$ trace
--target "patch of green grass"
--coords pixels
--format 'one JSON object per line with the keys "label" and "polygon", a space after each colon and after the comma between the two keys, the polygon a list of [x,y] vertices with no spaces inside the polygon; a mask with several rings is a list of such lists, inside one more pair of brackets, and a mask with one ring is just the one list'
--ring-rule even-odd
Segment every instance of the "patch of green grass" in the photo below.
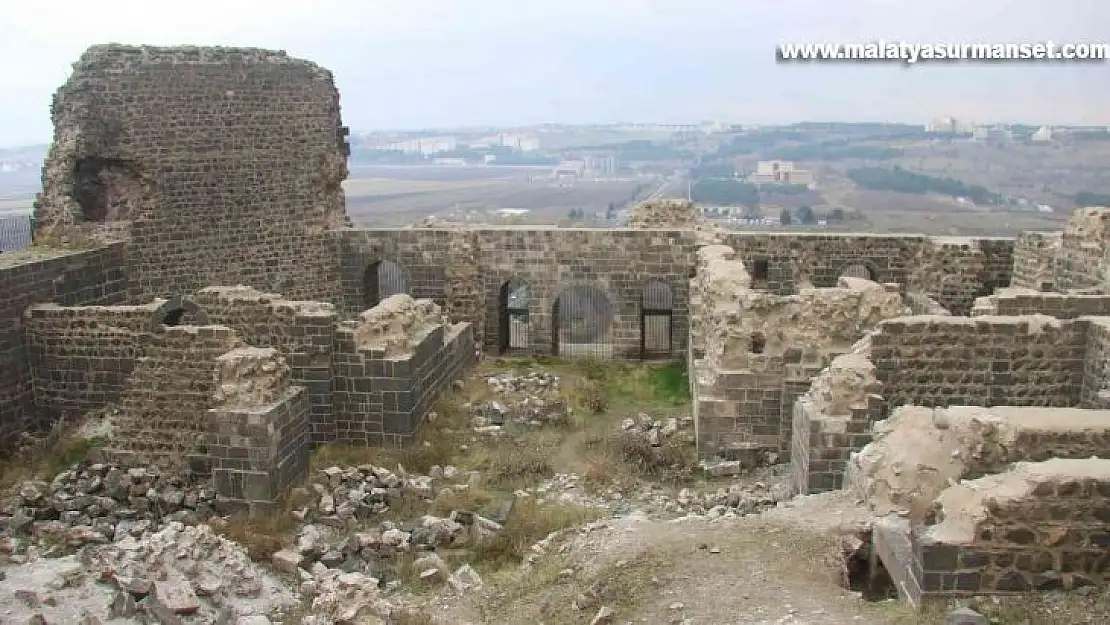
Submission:
{"label": "patch of green grass", "polygon": [[602,511],[575,505],[569,505],[546,502],[541,504],[534,498],[519,498],[515,503],[502,529],[488,542],[477,546],[472,553],[473,562],[490,570],[500,569],[507,565],[518,565],[533,545],[553,532],[587,523],[602,517]]}

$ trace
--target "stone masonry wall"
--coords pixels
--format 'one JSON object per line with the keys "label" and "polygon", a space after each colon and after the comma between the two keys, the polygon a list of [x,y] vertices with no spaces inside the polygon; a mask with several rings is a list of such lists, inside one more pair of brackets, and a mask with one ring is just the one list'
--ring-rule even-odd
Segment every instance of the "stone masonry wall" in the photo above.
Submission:
{"label": "stone masonry wall", "polygon": [[935,524],[911,530],[912,560],[908,565],[922,597],[1001,593],[1019,593],[1035,590],[1068,590],[1083,586],[1106,586],[1110,579],[1106,566],[1110,544],[1110,459],[1054,459],[1043,462],[1018,464],[1008,472],[985,477],[947,488],[937,499]]}
{"label": "stone masonry wall", "polygon": [[1024,232],[1019,234],[1014,244],[1013,273],[1012,286],[1028,288],[1037,291],[1053,291],[1057,285],[1057,259],[1060,253],[1063,232]]}
{"label": "stone masonry wall", "polygon": [[279,295],[241,287],[208,287],[197,292],[193,300],[206,311],[211,322],[233,328],[246,343],[256,347],[274,347],[283,354],[291,366],[292,384],[304,387],[310,407],[311,436],[314,443],[328,442],[335,438],[335,426],[332,411],[332,351],[338,314],[333,305],[327,303],[288,300]]}
{"label": "stone masonry wall", "polygon": [[809,388],[809,382],[835,355],[848,352],[854,343],[881,321],[909,313],[897,291],[864,279],[842,277],[837,288],[805,288],[796,295],[777,295],[748,288],[751,281],[745,265],[727,246],[707,246],[698,251],[698,271],[691,283],[691,307],[690,369],[699,455],[730,455],[754,448],[771,449],[779,459],[788,459],[792,452],[793,401]]}
{"label": "stone masonry wall", "polygon": [[165,300],[157,300],[151,304],[140,306],[100,306],[60,307],[55,304],[41,304],[33,306],[26,312],[25,335],[35,392],[35,405],[40,414],[55,419],[79,416],[87,411],[105,407],[117,401],[152,330],[152,322]]}
{"label": "stone masonry wall", "polygon": [[1073,212],[1062,233],[1057,268],[1056,290],[1063,291],[1078,290],[1097,293],[1110,293],[1110,232],[1110,208],[1083,208]]}
{"label": "stone masonry wall", "polygon": [[53,417],[48,414],[38,414],[35,409],[33,381],[24,328],[26,308],[37,303],[53,303],[65,305],[119,304],[126,298],[127,284],[122,244],[80,251],[53,250],[36,247],[22,251],[0,254],[0,449],[10,448],[25,431],[50,427]]}
{"label": "stone masonry wall", "polygon": [[352,444],[395,444],[409,440],[430,409],[433,402],[475,359],[473,336],[469,323],[447,325],[439,307],[429,300],[413,300],[406,295],[394,295],[362,314],[359,322],[343,322],[337,328],[333,353],[333,407],[337,442]]}
{"label": "stone masonry wall", "polygon": [[1080,407],[1092,409],[1110,409],[1110,318],[1085,318],[1088,326],[1085,361],[1080,394]]}
{"label": "stone masonry wall", "polygon": [[1007,405],[1078,406],[1083,374],[1087,325],[1078,321],[1054,319],[1046,316],[1018,317],[961,317],[911,316],[882,322],[871,336],[870,360],[875,364],[877,378],[883,384],[883,396],[891,407],[907,404],[927,406],[967,405]]}
{"label": "stone masonry wall", "polygon": [[995,289],[1009,285],[1013,254],[1013,239],[954,237],[929,237],[924,240],[913,263],[913,270],[909,278],[909,289],[923,292],[954,315],[968,315],[976,297],[991,294]]}
{"label": "stone masonry wall", "polygon": [[552,312],[557,296],[572,286],[593,286],[597,297],[607,297],[614,312],[609,338],[617,358],[640,358],[640,314],[644,288],[651,279],[661,281],[671,289],[673,305],[672,344],[676,356],[685,350],[687,283],[693,264],[694,234],[688,231],[616,229],[584,229],[493,227],[464,230],[446,230],[430,228],[385,230],[347,230],[344,235],[344,302],[347,312],[358,311],[364,302],[364,273],[379,260],[389,260],[400,265],[413,298],[430,298],[453,313],[452,319],[470,322],[488,347],[498,345],[498,310],[500,287],[514,277],[528,285],[530,337],[534,354],[550,354],[552,349]]}
{"label": "stone masonry wall", "polygon": [[207,472],[209,463],[205,449],[208,426],[205,416],[209,409],[216,407],[215,395],[217,388],[217,358],[230,351],[244,345],[232,329],[224,326],[173,326],[154,334],[135,366],[132,376],[121,395],[109,455],[124,465],[153,464],[176,470],[190,468]]}
{"label": "stone masonry wall", "polygon": [[217,358],[215,380],[214,407],[208,411],[205,451],[217,493],[239,502],[243,507],[272,509],[283,493],[304,478],[308,471],[310,450],[308,394],[303,387],[290,385],[291,372],[285,358],[274,348],[243,347],[226,352]]}
{"label": "stone masonry wall", "polygon": [[281,52],[242,48],[136,47],[114,45],[91,46],[74,65],[72,76],[55,94],[52,111],[56,137],[43,170],[43,188],[35,207],[40,238],[68,238],[78,228],[97,236],[130,238],[131,299],[141,301],[194,291],[210,284],[243,284],[297,298],[332,300],[339,298],[336,252],[327,230],[347,224],[341,184],[347,174],[346,157],[349,152],[340,118],[339,96],[329,71]]}
{"label": "stone masonry wall", "polygon": [[992,295],[978,298],[971,312],[971,316],[996,315],[1008,316],[1029,315],[1046,315],[1061,319],[1071,319],[1084,316],[1110,314],[1110,295],[1087,295],[1040,292],[1025,288],[1005,288],[998,291]]}

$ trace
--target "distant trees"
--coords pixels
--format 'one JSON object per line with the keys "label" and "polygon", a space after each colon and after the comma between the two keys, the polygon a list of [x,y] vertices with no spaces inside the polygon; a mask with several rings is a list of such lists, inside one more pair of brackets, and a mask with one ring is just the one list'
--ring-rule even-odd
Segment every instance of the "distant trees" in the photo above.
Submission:
{"label": "distant trees", "polygon": [[863,145],[850,145],[840,142],[811,145],[788,146],[771,149],[761,155],[768,159],[802,161],[810,160],[823,161],[835,161],[851,159],[887,160],[902,157],[905,151],[899,149],[886,147]]}
{"label": "distant trees", "polygon": [[1077,206],[1083,207],[1088,206],[1110,206],[1110,195],[1083,191],[1074,195],[1073,200]]}
{"label": "distant trees", "polygon": [[585,216],[584,210],[580,208],[573,208],[568,211],[567,217],[572,220],[582,220]]}
{"label": "distant trees", "polygon": [[783,207],[780,213],[780,224],[784,226],[788,226],[792,224],[793,220],[791,212],[789,208]]}
{"label": "distant trees", "polygon": [[817,223],[817,220],[811,207],[807,205],[802,205],[797,212],[797,218],[800,223],[804,225],[812,225]]}
{"label": "distant trees", "polygon": [[905,170],[897,166],[890,168],[868,167],[856,168],[848,170],[848,176],[855,184],[866,189],[916,194],[938,193],[955,197],[965,197],[978,204],[995,204],[1001,199],[998,195],[979,185],[969,185],[950,178],[938,178]]}
{"label": "distant trees", "polygon": [[837,207],[830,210],[828,214],[827,219],[828,223],[838,223],[843,222],[845,218],[845,214],[842,208]]}
{"label": "distant trees", "polygon": [[760,200],[758,189],[753,185],[733,179],[700,179],[691,186],[691,198],[694,202],[710,204],[742,206],[753,206],[758,205]]}

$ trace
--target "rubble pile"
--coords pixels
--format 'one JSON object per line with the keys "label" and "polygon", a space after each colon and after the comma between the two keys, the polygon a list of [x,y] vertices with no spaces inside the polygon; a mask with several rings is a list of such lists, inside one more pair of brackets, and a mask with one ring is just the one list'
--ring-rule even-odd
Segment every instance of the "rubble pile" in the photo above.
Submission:
{"label": "rubble pile", "polygon": [[216,534],[206,525],[188,526],[173,520],[158,531],[141,537],[127,536],[109,545],[88,550],[82,554],[90,569],[99,572],[100,579],[114,585],[117,589],[111,610],[113,617],[130,617],[138,603],[147,603],[152,610],[194,616],[193,622],[212,623],[233,618],[280,615],[293,609],[298,603],[297,597],[276,578],[253,563],[243,547]]}
{"label": "rubble pile", "polygon": [[682,516],[733,517],[754,514],[792,497],[787,471],[783,464],[758,470],[743,480],[739,479],[711,491],[701,491],[690,488],[683,488],[677,491],[660,485],[644,484],[629,493],[615,488],[593,493],[587,490],[584,477],[574,474],[557,474],[536,487],[516,493],[518,497],[532,496],[547,501],[605,509],[615,516],[642,514],[654,518],[670,518]]}
{"label": "rubble pile", "polygon": [[159,521],[177,521],[187,524],[199,523],[220,512],[222,507],[209,485],[188,484],[187,479],[179,475],[164,474],[156,468],[121,468],[115,465],[100,463],[82,463],[60,473],[51,481],[25,481],[11,488],[0,501],[0,531],[15,536],[30,534],[36,543],[48,543],[74,548],[87,544],[104,544],[128,535],[139,536]]}
{"label": "rubble pile", "polygon": [[495,432],[508,422],[534,426],[564,423],[572,412],[560,390],[560,378],[552,373],[543,371],[530,371],[525,373],[502,373],[487,378],[487,383],[498,399],[468,403],[464,407],[470,410],[472,416],[472,425],[479,431]]}
{"label": "rubble pile", "polygon": [[650,447],[660,447],[666,444],[693,444],[693,417],[689,416],[680,418],[672,417],[662,420],[654,420],[647,414],[642,412],[633,417],[626,418],[621,422],[620,429],[624,436],[639,438]]}
{"label": "rubble pile", "polygon": [[[399,504],[405,496],[431,501],[439,491],[468,489],[477,478],[474,472],[464,472],[453,466],[433,467],[430,476],[411,476],[371,465],[363,465],[356,467],[329,467],[314,475],[308,491],[293,495],[302,500],[306,497],[311,504],[293,512],[294,516],[305,524],[300,529],[294,545],[275,554],[272,562],[277,569],[290,573],[305,570],[337,569],[346,572],[367,574],[385,584],[393,581],[393,565],[398,555],[469,546],[489,539],[502,528],[499,523],[465,510],[455,510],[447,517],[426,515],[406,524],[383,521],[375,525],[372,519]],[[445,482],[440,485],[434,484],[437,478]]]}

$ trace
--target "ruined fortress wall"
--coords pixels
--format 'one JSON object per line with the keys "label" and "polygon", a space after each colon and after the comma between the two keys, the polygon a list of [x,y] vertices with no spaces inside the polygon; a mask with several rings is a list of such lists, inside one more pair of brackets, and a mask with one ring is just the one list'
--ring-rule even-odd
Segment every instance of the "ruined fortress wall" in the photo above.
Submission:
{"label": "ruined fortress wall", "polygon": [[1110,314],[1110,295],[1087,295],[1039,292],[1024,288],[1008,288],[1000,290],[992,295],[978,298],[971,312],[971,316],[995,315],[1007,316],[1030,315],[1044,315],[1061,319],[1072,319],[1084,316]]}
{"label": "ruined fortress wall", "polygon": [[26,430],[51,426],[51,414],[38,415],[35,410],[30,354],[27,349],[24,330],[26,309],[33,304],[51,302],[66,305],[116,304],[125,300],[127,285],[122,245],[112,245],[101,248],[83,251],[67,251],[38,248],[0,255],[0,447],[10,447]]}
{"label": "ruined fortress wall", "polygon": [[879,556],[894,579],[915,605],[931,597],[946,597],[999,593],[1012,594],[1038,590],[1069,590],[1083,586],[1105,587],[1110,581],[1106,565],[1106,521],[1110,508],[1110,459],[1054,459],[1042,462],[1017,463],[1012,470],[951,486],[936,499],[936,520],[924,527],[887,519],[876,526],[875,542]]}
{"label": "ruined fortress wall", "polygon": [[1014,245],[1012,286],[1028,288],[1037,291],[1053,291],[1056,287],[1057,261],[1062,239],[1062,232],[1030,232],[1019,233]]}
{"label": "ruined fortress wall", "polygon": [[457,230],[430,229],[346,230],[343,263],[344,302],[348,310],[358,310],[365,302],[365,272],[376,262],[386,259],[399,265],[412,297],[433,299],[458,320],[471,322],[487,346],[497,346],[500,286],[514,278],[528,286],[529,334],[534,353],[552,353],[552,309],[559,295],[571,287],[593,287],[589,298],[607,299],[615,316],[608,328],[614,356],[638,359],[641,341],[641,308],[646,284],[655,279],[670,288],[673,306],[671,337],[674,355],[684,351],[687,332],[687,282],[693,267],[694,234],[688,231],[619,229],[501,228]]}
{"label": "ruined fortress wall", "polygon": [[143,349],[144,337],[148,337],[161,301],[143,306],[98,306],[60,307],[54,304],[42,304],[31,307],[25,315],[25,335],[35,392],[35,406],[39,414],[51,419],[80,415],[87,411],[102,408],[118,400],[125,383]]}
{"label": "ruined fortress wall", "polygon": [[170,326],[152,336],[121,395],[110,452],[113,458],[126,465],[153,464],[175,469],[189,467],[195,456],[206,456],[204,446],[208,433],[207,410],[216,407],[215,394],[217,387],[217,359],[222,355],[243,345],[233,329],[223,326]]}
{"label": "ruined fortress wall", "polygon": [[1027,317],[949,317],[915,316],[889,320],[881,323],[871,337],[870,359],[874,363],[883,396],[891,407],[909,404],[931,407],[953,405],[1078,406],[1084,370],[1084,353],[1087,341],[1087,326],[1083,321],[1054,319],[1045,316]]}
{"label": "ruined fortress wall", "polygon": [[211,322],[233,328],[248,344],[258,347],[274,347],[283,354],[291,367],[292,384],[304,387],[308,400],[313,443],[330,442],[334,437],[334,423],[332,415],[332,384],[331,357],[338,314],[333,305],[326,303],[288,300],[277,294],[260,292],[249,287],[214,287],[199,290],[193,299],[207,314]]}
{"label": "ruined fortress wall", "polygon": [[357,328],[352,324],[343,324],[336,330],[334,356],[334,408],[335,442],[350,444],[399,444],[410,440],[416,428],[426,418],[434,400],[476,360],[471,325],[462,323],[451,326],[436,325],[401,354],[391,353],[385,349],[361,346],[357,334]]}
{"label": "ruined fortress wall", "polygon": [[341,183],[347,174],[345,129],[341,126],[339,97],[330,72],[310,62],[259,49],[135,47],[109,45],[91,47],[75,65],[70,79],[56,92],[52,112],[55,129],[54,143],[43,170],[43,190],[35,206],[40,237],[65,236],[77,227],[97,234],[106,229],[130,239],[128,267],[133,271],[132,301],[192,292],[210,284],[244,284],[298,298],[331,300],[339,295],[336,255],[325,230],[346,224]]}
{"label": "ruined fortress wall", "polygon": [[1080,290],[1098,293],[1110,293],[1110,248],[1107,244],[1110,239],[1110,208],[1085,208],[1074,211],[1069,219],[1061,236],[1059,255],[1057,261],[1057,272],[1056,291]]}
{"label": "ruined fortress wall", "polygon": [[870,279],[882,283],[892,282],[902,284],[905,291],[921,292],[954,314],[967,314],[975,298],[1009,284],[1014,242],[1004,238],[963,238],[902,235],[760,233],[739,232],[723,234],[723,243],[736,250],[737,257],[751,270],[754,288],[778,294],[793,294],[803,286],[832,287],[850,266],[861,265],[867,268]]}
{"label": "ruined fortress wall", "polygon": [[1080,406],[1084,408],[1099,409],[1110,409],[1110,318],[1089,318],[1084,320],[1088,326],[1085,363],[1081,387]]}
{"label": "ruined fortress wall", "polygon": [[[816,287],[835,287],[838,278],[849,265],[862,264],[869,268],[873,281],[906,283],[913,268],[913,262],[927,239],[922,236],[852,234],[837,235],[815,234],[730,232],[725,234],[723,244],[735,249],[737,259],[743,262],[753,277],[753,288],[783,295],[796,293],[805,281]],[[765,264],[766,272],[755,270]]]}

